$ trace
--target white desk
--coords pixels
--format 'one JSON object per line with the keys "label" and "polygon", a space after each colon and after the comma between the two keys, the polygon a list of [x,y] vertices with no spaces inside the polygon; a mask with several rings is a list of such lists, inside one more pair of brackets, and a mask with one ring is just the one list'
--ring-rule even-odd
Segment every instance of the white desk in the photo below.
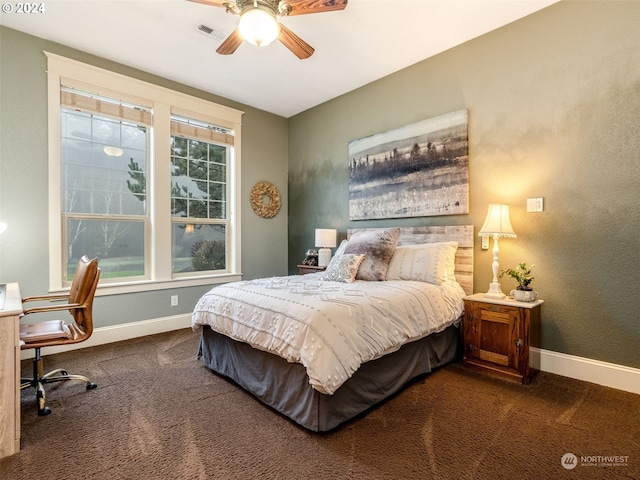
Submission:
{"label": "white desk", "polygon": [[2,284],[3,290],[4,306],[0,298],[0,446],[0,458],[11,455],[19,451],[20,447],[20,356],[19,333],[19,321],[22,310],[22,302],[18,284],[14,283]]}

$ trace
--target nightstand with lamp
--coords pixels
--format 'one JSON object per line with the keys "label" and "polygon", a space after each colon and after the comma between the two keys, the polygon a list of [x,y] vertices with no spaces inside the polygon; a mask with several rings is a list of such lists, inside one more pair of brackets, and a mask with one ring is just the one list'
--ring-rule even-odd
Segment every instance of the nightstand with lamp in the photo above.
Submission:
{"label": "nightstand with lamp", "polygon": [[540,321],[541,300],[537,299],[531,302],[521,302],[508,297],[502,292],[498,277],[499,264],[498,259],[498,237],[517,238],[509,218],[509,205],[499,204],[490,204],[487,216],[479,234],[493,236],[494,242],[492,268],[493,278],[488,292],[471,295],[464,297],[465,309],[463,328],[464,344],[463,363],[470,368],[524,384],[528,384],[536,371],[530,367],[530,346],[540,347],[541,328]]}
{"label": "nightstand with lamp", "polygon": [[312,249],[308,250],[305,259],[302,263],[297,265],[299,275],[322,272],[325,271],[332,257],[331,248],[336,246],[337,231],[334,229],[315,229],[315,246],[320,248],[318,251]]}

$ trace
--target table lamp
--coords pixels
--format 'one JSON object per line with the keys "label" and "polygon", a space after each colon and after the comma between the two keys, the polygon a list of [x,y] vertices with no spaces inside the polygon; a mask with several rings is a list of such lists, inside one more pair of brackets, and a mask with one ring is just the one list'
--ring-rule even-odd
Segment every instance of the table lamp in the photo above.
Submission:
{"label": "table lamp", "polygon": [[325,267],[329,264],[332,254],[330,249],[336,246],[337,231],[334,229],[315,229],[315,246],[319,248],[318,253],[318,266]]}
{"label": "table lamp", "polygon": [[484,296],[490,298],[501,299],[507,297],[501,290],[501,286],[498,280],[499,263],[498,258],[499,253],[498,238],[503,237],[517,238],[517,237],[511,225],[509,213],[509,205],[505,204],[490,204],[485,221],[479,232],[479,236],[488,235],[493,237],[493,259],[492,264],[493,280],[490,284],[489,290]]}

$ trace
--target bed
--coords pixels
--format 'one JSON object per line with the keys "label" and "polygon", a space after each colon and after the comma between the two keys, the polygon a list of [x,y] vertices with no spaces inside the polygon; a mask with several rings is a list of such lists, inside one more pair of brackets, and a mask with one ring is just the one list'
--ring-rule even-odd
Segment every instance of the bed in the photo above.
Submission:
{"label": "bed", "polygon": [[444,226],[348,230],[348,239],[339,246],[326,272],[242,281],[216,286],[199,299],[192,316],[192,329],[202,332],[198,355],[209,369],[230,379],[263,402],[307,429],[318,432],[330,430],[355,417],[398,391],[411,380],[459,358],[459,325],[464,306],[462,297],[473,291],[473,226]]}

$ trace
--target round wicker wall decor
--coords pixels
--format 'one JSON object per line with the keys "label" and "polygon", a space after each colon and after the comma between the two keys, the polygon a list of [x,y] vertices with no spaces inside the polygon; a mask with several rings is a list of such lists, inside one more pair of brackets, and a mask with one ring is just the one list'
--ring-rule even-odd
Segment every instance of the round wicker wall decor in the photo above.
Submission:
{"label": "round wicker wall decor", "polygon": [[281,207],[281,196],[276,186],[266,181],[260,181],[251,189],[250,198],[251,207],[257,215],[263,218],[272,218],[278,213]]}

